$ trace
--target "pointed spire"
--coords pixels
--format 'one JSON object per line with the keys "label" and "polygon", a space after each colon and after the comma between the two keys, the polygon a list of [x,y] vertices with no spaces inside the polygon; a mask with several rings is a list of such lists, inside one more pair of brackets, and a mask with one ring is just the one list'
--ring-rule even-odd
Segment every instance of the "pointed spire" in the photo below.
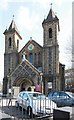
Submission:
{"label": "pointed spire", "polygon": [[13,18],[9,27],[7,31],[7,28],[4,33],[4,34],[10,32],[16,32],[19,36],[21,40],[23,38],[21,37],[16,25],[14,20],[14,16],[13,14]]}
{"label": "pointed spire", "polygon": [[43,23],[45,23],[54,21],[58,21],[59,20],[57,16],[55,14],[52,9],[52,3],[50,4],[51,6],[50,10],[46,19],[44,19]]}
{"label": "pointed spire", "polygon": [[13,16],[13,21],[14,19],[14,14]]}
{"label": "pointed spire", "polygon": [[15,30],[18,32],[18,30],[15,23],[14,19],[13,19],[8,29],[9,31],[14,29]]}
{"label": "pointed spire", "polygon": [[51,10],[52,8],[52,3],[50,4],[51,6]]}

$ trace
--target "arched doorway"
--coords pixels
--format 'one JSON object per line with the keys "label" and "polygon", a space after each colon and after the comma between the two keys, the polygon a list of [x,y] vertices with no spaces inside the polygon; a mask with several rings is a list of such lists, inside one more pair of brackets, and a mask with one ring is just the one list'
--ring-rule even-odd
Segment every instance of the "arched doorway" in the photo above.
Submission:
{"label": "arched doorway", "polygon": [[17,80],[16,86],[19,86],[20,87],[20,91],[18,92],[23,91],[31,91],[31,87],[33,84],[34,83],[30,80],[25,78],[19,78],[21,79]]}
{"label": "arched doorway", "polygon": [[27,91],[31,91],[31,87],[28,87]]}

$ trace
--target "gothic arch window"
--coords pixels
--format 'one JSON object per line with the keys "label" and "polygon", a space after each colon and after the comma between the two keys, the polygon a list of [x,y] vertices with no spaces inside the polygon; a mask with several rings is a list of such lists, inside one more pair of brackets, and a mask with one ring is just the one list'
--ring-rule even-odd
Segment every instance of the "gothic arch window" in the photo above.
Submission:
{"label": "gothic arch window", "polygon": [[49,38],[52,38],[52,30],[53,29],[49,28]]}
{"label": "gothic arch window", "polygon": [[36,62],[37,56],[35,52],[34,57],[34,64],[36,64]]}
{"label": "gothic arch window", "polygon": [[41,53],[39,51],[38,56],[38,64],[40,64],[41,58]]}
{"label": "gothic arch window", "polygon": [[31,52],[29,55],[29,62],[32,63],[33,63],[33,54]]}
{"label": "gothic arch window", "polygon": [[50,46],[49,51],[49,72],[51,75],[52,71],[52,48]]}
{"label": "gothic arch window", "polygon": [[10,36],[9,41],[9,47],[11,47],[11,43],[12,41]]}

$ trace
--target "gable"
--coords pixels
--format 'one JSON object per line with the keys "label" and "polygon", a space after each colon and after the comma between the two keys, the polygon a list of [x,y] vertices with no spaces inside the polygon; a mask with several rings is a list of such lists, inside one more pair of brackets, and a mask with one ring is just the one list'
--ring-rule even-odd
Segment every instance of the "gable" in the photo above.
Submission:
{"label": "gable", "polygon": [[24,53],[22,52],[28,53],[34,51],[34,52],[38,50],[41,51],[43,50],[43,47],[37,43],[37,42],[33,40],[29,40],[24,47],[20,50],[19,54]]}
{"label": "gable", "polygon": [[[31,80],[34,85],[36,83],[35,79],[36,80],[38,76],[39,78],[40,73],[41,72],[37,70],[30,62],[25,59],[25,60],[21,62],[13,72],[11,75],[11,76],[13,80],[13,84],[17,84],[15,83],[21,78],[25,78]],[[21,82],[21,81],[20,80],[20,82]]]}

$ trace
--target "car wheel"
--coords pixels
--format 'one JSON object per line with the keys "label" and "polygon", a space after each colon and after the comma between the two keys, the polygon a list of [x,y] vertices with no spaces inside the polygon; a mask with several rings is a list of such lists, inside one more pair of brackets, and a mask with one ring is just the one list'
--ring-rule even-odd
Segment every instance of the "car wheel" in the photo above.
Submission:
{"label": "car wheel", "polygon": [[33,114],[32,109],[29,105],[27,108],[27,115],[31,116],[29,117],[32,118]]}

